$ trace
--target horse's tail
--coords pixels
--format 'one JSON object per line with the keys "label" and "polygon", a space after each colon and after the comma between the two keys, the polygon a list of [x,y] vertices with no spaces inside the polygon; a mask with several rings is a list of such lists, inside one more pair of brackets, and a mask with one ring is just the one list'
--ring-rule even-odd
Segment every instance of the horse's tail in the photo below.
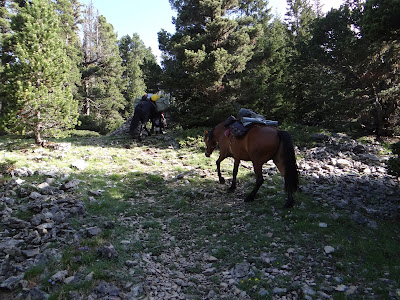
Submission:
{"label": "horse's tail", "polygon": [[140,117],[141,111],[140,107],[136,107],[134,115],[131,121],[130,128],[129,132],[130,132],[131,137],[134,138],[138,136],[138,130],[140,121]]}
{"label": "horse's tail", "polygon": [[286,131],[278,131],[278,133],[280,140],[283,145],[284,156],[284,160],[285,176],[284,175],[285,183],[285,191],[289,193],[295,192],[298,188],[299,178],[294,148],[293,141],[291,135]]}

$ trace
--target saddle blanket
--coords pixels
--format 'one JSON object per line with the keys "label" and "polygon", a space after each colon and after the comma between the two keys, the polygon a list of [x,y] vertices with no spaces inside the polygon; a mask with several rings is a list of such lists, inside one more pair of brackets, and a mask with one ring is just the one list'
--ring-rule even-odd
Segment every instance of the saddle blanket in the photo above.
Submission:
{"label": "saddle blanket", "polygon": [[262,125],[278,127],[278,123],[277,121],[267,120],[262,117],[263,118],[243,117],[242,116],[241,121],[240,121],[233,116],[230,116],[224,123],[224,127],[227,128],[225,132],[224,133],[226,137],[229,137],[231,133],[234,137],[235,137],[239,138],[245,136],[246,134],[250,129],[251,128],[256,125]]}

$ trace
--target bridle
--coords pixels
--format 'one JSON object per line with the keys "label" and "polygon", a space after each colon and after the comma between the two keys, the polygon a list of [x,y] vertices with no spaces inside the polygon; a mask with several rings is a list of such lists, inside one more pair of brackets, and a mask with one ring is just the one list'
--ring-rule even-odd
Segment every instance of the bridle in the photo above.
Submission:
{"label": "bridle", "polygon": [[210,154],[218,147],[218,142],[216,142],[214,147],[211,147],[210,144],[210,139],[213,138],[214,134],[214,129],[216,128],[214,128],[210,130],[207,136],[206,144],[207,148],[210,148],[211,149]]}

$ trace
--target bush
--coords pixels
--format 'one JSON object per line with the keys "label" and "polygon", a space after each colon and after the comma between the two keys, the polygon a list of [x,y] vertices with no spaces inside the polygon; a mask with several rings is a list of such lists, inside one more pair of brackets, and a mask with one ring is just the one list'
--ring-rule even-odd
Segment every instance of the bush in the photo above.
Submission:
{"label": "bush", "polygon": [[122,125],[124,121],[122,117],[118,113],[114,112],[115,113],[110,113],[107,117],[103,116],[95,115],[93,114],[88,116],[86,115],[82,115],[79,117],[80,125],[75,129],[83,130],[94,131],[99,133],[103,135],[111,132],[117,129]]}
{"label": "bush", "polygon": [[74,137],[100,137],[100,134],[98,132],[86,130],[70,130],[69,135],[69,136]]}
{"label": "bush", "polygon": [[0,174],[7,175],[8,175],[15,169],[15,165],[17,161],[15,160],[9,159],[5,159],[5,161],[0,161]]}
{"label": "bush", "polygon": [[387,164],[388,174],[398,177],[400,177],[400,141],[391,146],[394,157],[392,157],[388,160]]}
{"label": "bush", "polygon": [[393,154],[398,155],[400,155],[400,141],[396,143],[391,146]]}

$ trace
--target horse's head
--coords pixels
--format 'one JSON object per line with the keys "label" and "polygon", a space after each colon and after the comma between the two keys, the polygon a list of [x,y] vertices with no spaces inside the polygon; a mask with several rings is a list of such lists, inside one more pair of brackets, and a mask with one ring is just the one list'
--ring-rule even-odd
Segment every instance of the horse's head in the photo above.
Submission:
{"label": "horse's head", "polygon": [[209,131],[211,132],[205,131],[204,132],[204,139],[206,147],[205,155],[206,157],[210,157],[210,156],[214,150],[218,145],[218,144],[213,133],[213,130]]}

